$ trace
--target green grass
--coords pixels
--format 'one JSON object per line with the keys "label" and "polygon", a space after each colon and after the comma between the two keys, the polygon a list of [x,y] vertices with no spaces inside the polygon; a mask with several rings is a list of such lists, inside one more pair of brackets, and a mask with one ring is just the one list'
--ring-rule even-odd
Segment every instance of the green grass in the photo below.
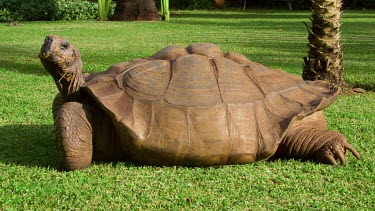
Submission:
{"label": "green grass", "polygon": [[325,111],[330,129],[342,132],[363,157],[359,162],[349,155],[346,167],[335,167],[291,160],[258,163],[218,168],[141,167],[126,163],[96,163],[85,170],[67,173],[57,171],[56,152],[52,137],[52,115],[50,109],[53,98],[57,91],[52,79],[41,66],[37,55],[44,38],[47,34],[56,34],[66,37],[82,51],[85,71],[103,71],[111,64],[139,57],[147,57],[166,45],[177,44],[185,46],[194,42],[213,42],[220,45],[225,51],[239,51],[254,61],[300,75],[302,69],[303,57],[307,55],[307,33],[303,21],[308,22],[309,12],[293,12],[256,10],[245,13],[235,12],[178,11],[169,22],[101,22],[93,21],[53,22],[24,22],[21,26],[11,27],[0,24],[0,209],[23,210],[66,209],[148,209],[189,209],[193,210],[208,209],[241,210],[307,209],[358,210],[371,209],[375,202],[374,155],[375,143],[375,92],[375,13],[371,11],[349,11],[344,13],[342,31],[344,50],[345,79],[350,83],[368,89],[368,93],[361,95],[341,96],[336,103]]}

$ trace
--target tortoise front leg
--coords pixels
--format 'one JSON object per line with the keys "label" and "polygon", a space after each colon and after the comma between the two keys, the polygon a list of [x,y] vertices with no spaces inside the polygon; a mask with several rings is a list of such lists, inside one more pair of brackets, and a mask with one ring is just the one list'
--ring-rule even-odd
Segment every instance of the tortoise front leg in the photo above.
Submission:
{"label": "tortoise front leg", "polygon": [[284,138],[280,144],[278,149],[274,157],[296,158],[297,159],[307,160],[311,159],[321,163],[326,163],[334,165],[338,165],[338,161],[344,166],[346,162],[345,153],[348,149],[358,160],[360,156],[356,149],[348,143],[346,138],[340,133],[327,130],[325,120],[322,112],[318,112],[303,119],[292,126],[287,134],[285,134]]}
{"label": "tortoise front leg", "polygon": [[63,104],[67,102],[65,101],[60,93],[58,93],[55,97],[53,101],[52,108],[53,118],[54,122],[60,109]]}
{"label": "tortoise front leg", "polygon": [[62,169],[68,171],[86,168],[91,164],[93,153],[93,131],[92,127],[93,119],[94,107],[90,105],[74,102],[67,102],[61,106],[55,120],[55,135],[60,153],[60,160],[59,161]]}

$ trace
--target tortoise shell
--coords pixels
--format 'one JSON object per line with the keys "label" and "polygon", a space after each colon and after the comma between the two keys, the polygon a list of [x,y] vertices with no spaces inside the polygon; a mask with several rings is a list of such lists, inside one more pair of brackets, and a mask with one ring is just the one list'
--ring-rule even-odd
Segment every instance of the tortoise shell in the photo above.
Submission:
{"label": "tortoise shell", "polygon": [[143,164],[156,165],[213,165],[247,163],[267,159],[274,154],[283,136],[295,121],[329,106],[336,98],[338,92],[330,90],[328,83],[320,81],[311,82],[303,80],[299,77],[276,69],[272,69],[248,60],[243,54],[231,52],[224,54],[218,46],[209,43],[191,44],[186,48],[175,46],[166,47],[149,58],[134,60],[113,65],[105,72],[88,77],[83,87],[110,117],[119,135],[122,148],[130,154],[132,160]]}

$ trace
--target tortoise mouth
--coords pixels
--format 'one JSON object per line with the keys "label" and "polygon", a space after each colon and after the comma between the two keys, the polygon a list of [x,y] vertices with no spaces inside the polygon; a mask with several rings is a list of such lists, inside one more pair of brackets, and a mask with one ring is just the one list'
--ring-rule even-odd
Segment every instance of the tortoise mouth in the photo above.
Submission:
{"label": "tortoise mouth", "polygon": [[38,56],[39,58],[43,60],[52,61],[52,62],[54,61],[58,62],[57,61],[62,59],[62,57],[57,54],[53,53],[49,51],[45,52],[41,51]]}
{"label": "tortoise mouth", "polygon": [[58,64],[62,64],[65,63],[65,60],[62,55],[57,54],[59,53],[54,53],[50,51],[41,51],[38,56],[41,60],[43,60],[51,62]]}

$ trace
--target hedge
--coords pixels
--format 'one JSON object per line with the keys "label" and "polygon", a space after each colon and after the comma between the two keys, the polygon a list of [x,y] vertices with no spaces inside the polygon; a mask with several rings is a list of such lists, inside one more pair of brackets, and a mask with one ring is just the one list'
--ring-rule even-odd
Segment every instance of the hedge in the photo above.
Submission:
{"label": "hedge", "polygon": [[[0,0],[0,22],[19,21],[26,21],[49,20],[73,20],[98,19],[98,7],[97,3],[84,0],[18,0]],[[111,7],[111,11],[113,11],[114,5]]]}

